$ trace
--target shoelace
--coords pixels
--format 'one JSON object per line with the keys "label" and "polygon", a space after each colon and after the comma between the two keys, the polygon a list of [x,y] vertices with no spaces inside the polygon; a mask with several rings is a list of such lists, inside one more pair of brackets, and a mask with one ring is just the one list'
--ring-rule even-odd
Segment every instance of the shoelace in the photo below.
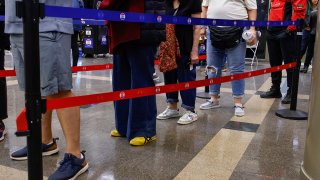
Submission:
{"label": "shoelace", "polygon": [[[81,166],[83,165],[76,164],[74,160],[75,160],[76,157],[71,154],[67,154],[62,161],[59,162],[60,165],[58,169],[60,171],[64,171],[70,164],[73,170],[75,169],[75,167]],[[81,155],[82,153],[84,160],[85,158],[85,152],[87,151],[81,151]]]}
{"label": "shoelace", "polygon": [[59,162],[59,166],[58,170],[62,172],[63,171],[71,164],[72,165],[74,163],[72,158],[71,155],[66,155],[68,156],[65,156],[63,160]]}

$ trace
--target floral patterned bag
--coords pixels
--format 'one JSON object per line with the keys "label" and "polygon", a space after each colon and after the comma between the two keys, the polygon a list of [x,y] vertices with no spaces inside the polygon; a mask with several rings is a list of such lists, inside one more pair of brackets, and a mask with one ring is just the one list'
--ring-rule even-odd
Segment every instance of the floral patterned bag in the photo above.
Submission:
{"label": "floral patterned bag", "polygon": [[165,72],[173,70],[177,68],[177,65],[176,60],[180,58],[181,58],[180,49],[179,44],[177,38],[175,34],[175,25],[171,24],[167,24],[166,27],[166,41],[161,43],[160,45],[159,52],[159,61],[160,59],[159,69],[161,72]]}

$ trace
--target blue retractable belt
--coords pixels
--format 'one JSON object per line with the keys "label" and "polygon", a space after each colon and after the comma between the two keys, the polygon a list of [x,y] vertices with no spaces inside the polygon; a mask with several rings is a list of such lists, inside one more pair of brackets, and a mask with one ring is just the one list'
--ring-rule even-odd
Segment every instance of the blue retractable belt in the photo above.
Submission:
{"label": "blue retractable belt", "polygon": [[[169,24],[192,25],[217,26],[231,26],[246,27],[253,26],[257,27],[276,26],[288,26],[292,25],[295,26],[299,24],[295,21],[259,21],[237,20],[208,19],[200,18],[196,18],[173,16],[140,13],[124,12],[104,10],[87,9],[79,8],[62,7],[54,6],[45,6],[45,16],[49,17],[70,18],[75,19],[73,24],[92,25],[105,25],[104,20],[115,21],[128,22],[151,23]],[[0,16],[0,21],[4,21],[4,16]]]}

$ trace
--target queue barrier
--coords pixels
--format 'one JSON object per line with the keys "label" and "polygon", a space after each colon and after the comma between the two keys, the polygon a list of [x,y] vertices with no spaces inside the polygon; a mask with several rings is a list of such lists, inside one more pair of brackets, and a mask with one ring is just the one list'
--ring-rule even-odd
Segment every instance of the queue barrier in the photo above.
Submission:
{"label": "queue barrier", "polygon": [[[74,8],[51,6],[46,6],[38,0],[24,0],[16,2],[16,8],[17,16],[23,19],[25,51],[24,55],[26,76],[25,79],[26,83],[26,91],[25,95],[27,111],[21,114],[21,120],[17,123],[18,129],[25,123],[27,132],[28,168],[28,179],[43,179],[41,143],[41,113],[51,109],[63,108],[85,104],[100,103],[104,102],[134,98],[163,93],[194,88],[202,86],[242,79],[290,68],[297,67],[297,63],[292,63],[276,67],[239,74],[206,80],[196,81],[164,86],[144,88],[118,92],[113,92],[100,94],[53,100],[41,101],[40,84],[40,79],[39,36],[39,19],[46,17],[82,19],[86,19],[103,20],[125,22],[149,23],[195,25],[216,26],[239,26],[243,27],[254,26],[258,27],[263,26],[299,26],[300,21],[242,21],[211,19],[192,18],[184,17],[137,13],[101,10]],[[27,120],[25,119],[27,114]]]}
{"label": "queue barrier", "polygon": [[[286,64],[279,66],[263,69],[247,72],[240,74],[225,76],[217,78],[208,79],[182,83],[159,86],[143,88],[112,92],[97,94],[88,95],[57,99],[50,100],[46,100],[46,110],[50,110],[67,108],[86,105],[93,104],[97,104],[107,102],[130,99],[160,94],[179,91],[184,90],[192,89],[205,86],[224,83],[252,77],[258,76],[296,67],[297,63],[293,61],[292,63]],[[17,135],[25,135],[28,131],[28,127],[26,117],[26,110],[24,109],[19,115],[16,120],[17,130]]]}
{"label": "queue barrier", "polygon": [[[80,66],[76,66],[72,67],[72,71],[73,73],[77,72],[92,71],[105,70],[109,70],[113,69],[113,64],[100,64],[102,65],[98,65]],[[12,77],[16,76],[16,74],[15,70],[0,70],[0,77]],[[200,55],[199,57],[199,61],[207,60],[206,59],[206,55]],[[159,65],[159,60],[155,60],[154,63],[155,65]]]}

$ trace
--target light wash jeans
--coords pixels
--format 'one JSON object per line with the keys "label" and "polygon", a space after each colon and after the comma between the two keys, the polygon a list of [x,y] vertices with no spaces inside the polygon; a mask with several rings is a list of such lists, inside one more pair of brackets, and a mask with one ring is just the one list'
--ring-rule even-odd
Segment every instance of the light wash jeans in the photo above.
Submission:
{"label": "light wash jeans", "polygon": [[[244,72],[245,61],[246,51],[246,43],[245,41],[241,41],[238,46],[234,48],[226,49],[221,49],[213,47],[211,43],[209,30],[207,30],[207,67],[212,67],[216,68],[217,72],[215,73],[208,72],[208,77],[211,78],[220,77],[222,73],[222,67],[224,66],[225,62],[225,58],[227,58],[227,64],[228,70],[231,75],[238,74],[240,74]],[[232,87],[233,97],[236,98],[241,98],[244,96],[245,82],[243,79],[242,80],[232,81]],[[221,84],[210,85],[209,90],[211,95],[219,95],[220,93]]]}

